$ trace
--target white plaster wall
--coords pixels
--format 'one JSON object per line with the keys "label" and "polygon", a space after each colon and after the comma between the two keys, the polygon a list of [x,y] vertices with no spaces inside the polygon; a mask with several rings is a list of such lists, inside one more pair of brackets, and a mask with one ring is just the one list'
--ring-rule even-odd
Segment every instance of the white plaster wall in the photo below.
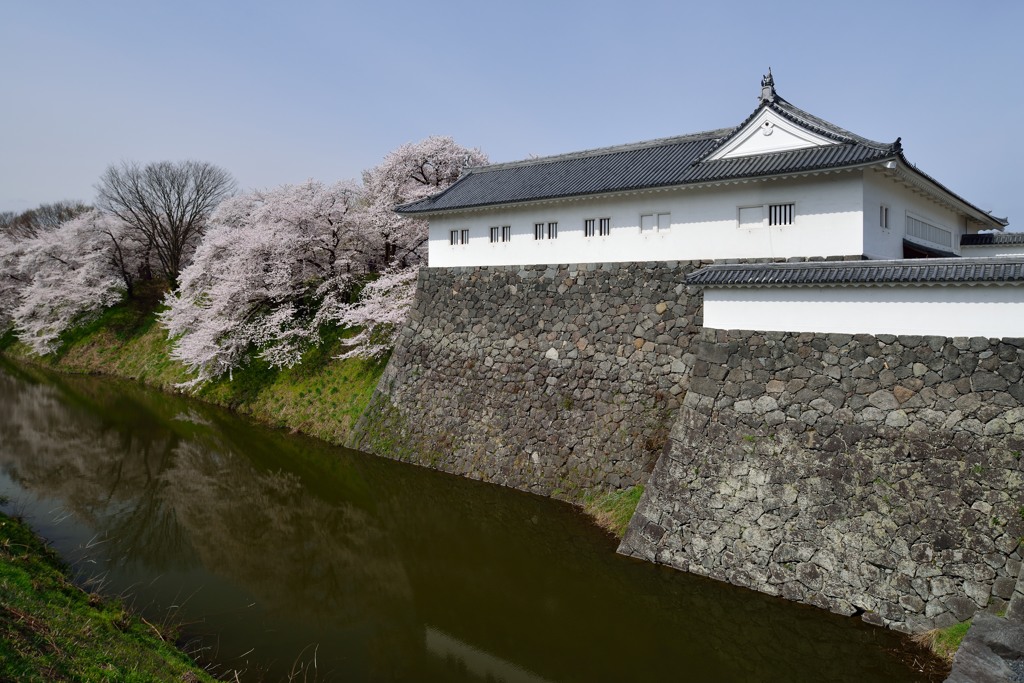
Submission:
{"label": "white plaster wall", "polygon": [[[857,171],[794,179],[762,181],[718,187],[641,193],[610,198],[587,198],[494,210],[436,216],[430,219],[429,244],[429,265],[433,267],[554,263],[576,263],[811,256],[856,255],[863,254],[862,173]],[[738,207],[795,202],[795,223],[790,226],[739,229]],[[667,231],[640,233],[640,214],[671,212],[671,228]],[[611,217],[611,236],[584,238],[584,219]],[[533,223],[558,221],[558,239],[533,240]],[[511,225],[512,240],[506,243],[489,241],[489,226]],[[453,247],[449,242],[449,231],[470,229],[470,243]]]}
{"label": "white plaster wall", "polygon": [[[933,225],[949,230],[953,233],[952,246],[930,245],[954,253],[960,253],[959,238],[967,231],[964,217],[892,180],[881,173],[869,170],[864,173],[864,254],[870,259],[894,259],[903,258],[903,240],[906,235],[906,216],[908,212]],[[879,206],[883,204],[889,206],[889,230],[881,228],[879,222]]]}
{"label": "white plaster wall", "polygon": [[809,287],[707,288],[704,292],[704,326],[710,328],[797,332],[932,335],[945,336],[1024,337],[1024,286],[975,285],[971,286],[875,286],[814,288]]}
{"label": "white plaster wall", "polygon": [[1010,256],[1019,256],[1024,255],[1024,244],[1006,244],[1002,245],[974,245],[961,247],[961,255],[964,257],[987,257]]}

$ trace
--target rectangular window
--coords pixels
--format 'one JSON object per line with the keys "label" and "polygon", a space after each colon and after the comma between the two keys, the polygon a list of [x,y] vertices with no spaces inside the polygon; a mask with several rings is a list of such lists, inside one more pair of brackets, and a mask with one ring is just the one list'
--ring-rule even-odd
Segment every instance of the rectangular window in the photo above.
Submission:
{"label": "rectangular window", "polygon": [[459,230],[451,230],[450,233],[450,244],[454,246],[459,244]]}
{"label": "rectangular window", "polygon": [[461,242],[464,246],[469,243],[469,230],[464,228],[461,232]]}
{"label": "rectangular window", "polygon": [[888,230],[889,226],[889,207],[881,204],[879,217],[880,221],[879,226]]}
{"label": "rectangular window", "polygon": [[499,240],[499,227],[495,226],[489,227],[490,241],[492,243],[497,243]]}
{"label": "rectangular window", "polygon": [[769,226],[781,226],[792,225],[794,220],[794,203],[778,204],[768,206]]}
{"label": "rectangular window", "polygon": [[543,240],[545,233],[545,223],[535,223],[534,228],[534,240]]}
{"label": "rectangular window", "polygon": [[610,218],[601,218],[599,225],[599,236],[610,236]]}
{"label": "rectangular window", "polygon": [[558,222],[549,222],[547,225],[547,239],[557,239],[557,232]]}
{"label": "rectangular window", "polygon": [[506,225],[501,227],[501,236],[502,242],[509,242],[511,239],[511,226]]}
{"label": "rectangular window", "polygon": [[669,230],[671,223],[671,215],[668,213],[661,213],[653,214],[654,213],[641,215],[641,232],[648,232],[665,231]]}
{"label": "rectangular window", "polygon": [[762,228],[764,224],[764,206],[756,206],[754,207],[739,207],[739,228],[744,229]]}
{"label": "rectangular window", "polygon": [[594,237],[596,233],[595,232],[595,219],[584,219],[584,237]]}

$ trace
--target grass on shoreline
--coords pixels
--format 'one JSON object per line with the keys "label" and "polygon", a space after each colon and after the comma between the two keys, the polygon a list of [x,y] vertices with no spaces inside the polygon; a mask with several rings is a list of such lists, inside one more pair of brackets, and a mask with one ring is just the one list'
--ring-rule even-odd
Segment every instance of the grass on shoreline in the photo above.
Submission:
{"label": "grass on shoreline", "polygon": [[118,601],[105,601],[74,586],[68,577],[67,568],[24,523],[0,513],[0,680],[21,681],[123,681],[127,683],[157,680],[174,680],[195,683],[215,680],[174,646],[174,632],[159,628],[131,613]]}
{"label": "grass on shoreline", "polygon": [[942,629],[932,629],[913,636],[914,641],[930,650],[947,663],[951,663],[970,627],[972,620],[968,620]]}
{"label": "grass on shoreline", "polygon": [[644,491],[644,486],[636,485],[630,488],[588,497],[584,499],[584,510],[595,519],[598,525],[614,534],[619,539],[624,537],[628,524],[634,513]]}

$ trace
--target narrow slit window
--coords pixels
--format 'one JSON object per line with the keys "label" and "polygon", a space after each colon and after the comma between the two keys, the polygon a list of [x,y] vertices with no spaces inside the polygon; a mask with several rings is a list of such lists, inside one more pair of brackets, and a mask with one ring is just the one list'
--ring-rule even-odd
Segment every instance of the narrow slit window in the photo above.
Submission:
{"label": "narrow slit window", "polygon": [[595,236],[595,219],[584,219],[584,233],[585,237],[591,237]]}
{"label": "narrow slit window", "polygon": [[461,243],[465,245],[469,243],[469,229],[461,229]]}
{"label": "narrow slit window", "polygon": [[782,204],[769,205],[768,210],[769,226],[783,226],[792,225],[794,220],[794,203]]}
{"label": "narrow slit window", "polygon": [[547,239],[557,239],[557,234],[558,222],[549,222],[547,225]]}
{"label": "narrow slit window", "polygon": [[497,243],[499,240],[499,227],[495,226],[489,227],[490,239],[490,243]]}
{"label": "narrow slit window", "polygon": [[511,239],[511,226],[506,225],[501,227],[502,242],[509,242]]}
{"label": "narrow slit window", "polygon": [[610,218],[601,218],[599,225],[599,236],[610,236]]}
{"label": "narrow slit window", "polygon": [[545,233],[545,223],[535,223],[534,228],[534,240],[543,240]]}
{"label": "narrow slit window", "polygon": [[459,245],[459,230],[451,230],[450,233],[450,245]]}
{"label": "narrow slit window", "polygon": [[889,207],[881,204],[880,209],[879,217],[880,221],[879,223],[880,227],[887,229],[889,228]]}

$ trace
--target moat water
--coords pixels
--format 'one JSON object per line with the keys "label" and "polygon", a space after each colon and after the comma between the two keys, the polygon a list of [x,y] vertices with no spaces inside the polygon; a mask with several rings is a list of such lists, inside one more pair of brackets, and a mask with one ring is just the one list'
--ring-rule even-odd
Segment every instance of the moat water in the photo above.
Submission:
{"label": "moat water", "polygon": [[283,680],[296,671],[318,681],[477,681],[481,682],[708,681],[922,681],[910,643],[897,634],[811,608],[615,555],[616,541],[573,507],[555,501],[367,455],[257,426],[220,409],[113,380],[28,373],[0,362],[0,490],[6,512],[24,516],[72,566],[87,588],[126,597],[150,619],[183,623],[184,644],[221,677],[237,670],[241,681]]}

